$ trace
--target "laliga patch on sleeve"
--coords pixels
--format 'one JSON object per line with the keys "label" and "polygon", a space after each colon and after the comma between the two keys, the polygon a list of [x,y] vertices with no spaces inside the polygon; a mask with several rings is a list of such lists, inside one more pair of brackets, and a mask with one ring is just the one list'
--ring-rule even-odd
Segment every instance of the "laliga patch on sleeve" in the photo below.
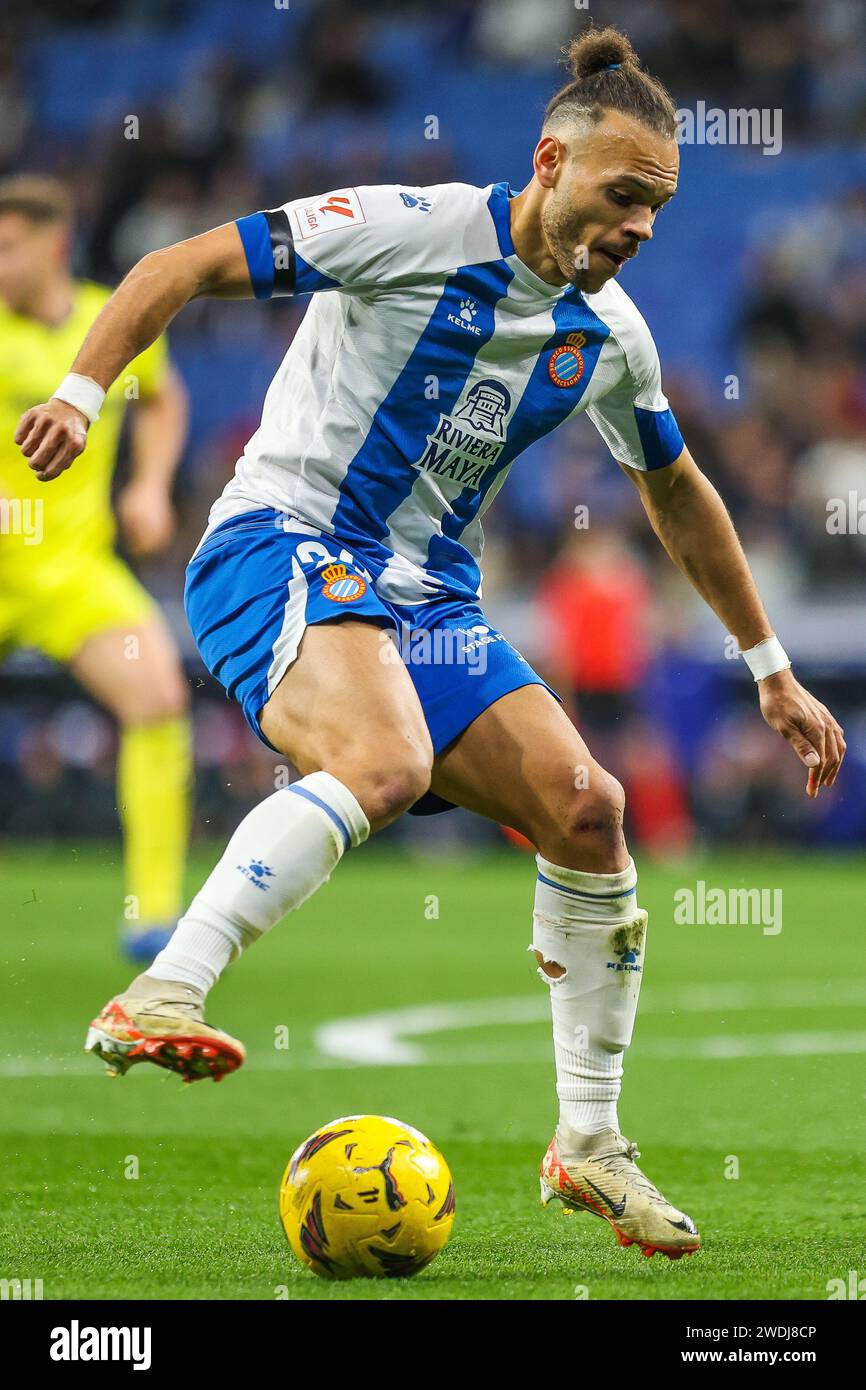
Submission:
{"label": "laliga patch on sleeve", "polygon": [[346,226],[366,223],[366,218],[357,191],[351,188],[330,193],[315,201],[293,207],[291,212],[292,226],[296,238],[301,240]]}

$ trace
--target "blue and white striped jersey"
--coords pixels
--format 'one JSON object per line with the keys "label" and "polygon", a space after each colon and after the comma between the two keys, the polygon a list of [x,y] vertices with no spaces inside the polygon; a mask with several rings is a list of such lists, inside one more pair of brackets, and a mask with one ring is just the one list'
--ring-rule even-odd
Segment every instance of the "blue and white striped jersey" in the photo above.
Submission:
{"label": "blue and white striped jersey", "polygon": [[258,506],[286,512],[288,529],[316,529],[336,536],[366,561],[381,597],[402,604],[480,596],[481,520],[521,451],[577,412],[586,410],[616,459],[638,469],[664,468],[680,454],[684,443],[662,390],[658,355],[647,325],[630,299],[613,279],[596,295],[545,283],[517,257],[510,235],[509,188],[504,182],[483,188],[456,183],[423,188],[380,186],[345,189],[238,220],[256,296],[317,292],[265,398],[261,425],[246,446],[234,477],[212,509],[209,529]]}

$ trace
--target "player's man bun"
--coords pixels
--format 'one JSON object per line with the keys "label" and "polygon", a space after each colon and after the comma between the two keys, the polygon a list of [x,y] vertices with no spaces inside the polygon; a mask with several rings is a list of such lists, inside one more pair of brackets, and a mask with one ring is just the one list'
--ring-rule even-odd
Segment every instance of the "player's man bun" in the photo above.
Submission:
{"label": "player's man bun", "polygon": [[627,37],[611,27],[600,30],[590,30],[572,40],[565,51],[566,64],[574,80],[578,81],[601,72],[614,64],[622,65],[629,63],[639,68],[638,56]]}
{"label": "player's man bun", "polygon": [[564,51],[566,64],[573,79],[550,100],[545,113],[544,130],[569,119],[588,118],[593,124],[601,120],[606,110],[616,110],[632,117],[663,136],[673,139],[677,129],[677,116],[672,98],[662,83],[643,69],[638,56],[627,36],[611,26],[598,29],[590,28],[572,41]]}

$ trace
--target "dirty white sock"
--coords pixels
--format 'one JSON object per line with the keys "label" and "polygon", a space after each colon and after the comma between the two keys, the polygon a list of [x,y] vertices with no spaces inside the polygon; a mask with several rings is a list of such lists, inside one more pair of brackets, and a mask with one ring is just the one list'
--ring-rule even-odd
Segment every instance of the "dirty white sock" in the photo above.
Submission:
{"label": "dirty white sock", "polygon": [[566,974],[554,979],[539,966],[538,974],[550,988],[558,1098],[560,1102],[560,1127],[592,1135],[608,1127],[619,1130],[617,1111],[623,1068],[623,1053],[631,1040],[643,972],[647,917],[636,905],[637,873],[632,859],[625,870],[612,874],[596,874],[559,867],[539,855],[532,950],[541,952],[543,960],[564,966]]}

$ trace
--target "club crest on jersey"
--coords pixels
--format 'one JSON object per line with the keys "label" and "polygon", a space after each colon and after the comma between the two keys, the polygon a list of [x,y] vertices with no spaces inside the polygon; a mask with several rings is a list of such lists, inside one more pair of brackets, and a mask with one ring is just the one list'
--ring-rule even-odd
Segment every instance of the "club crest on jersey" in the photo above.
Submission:
{"label": "club crest on jersey", "polygon": [[322,575],[326,582],[322,590],[323,597],[337,603],[348,603],[361,598],[366,591],[366,581],[360,576],[349,572],[345,564],[331,564],[322,571]]}
{"label": "club crest on jersey", "polygon": [[499,459],[506,437],[506,419],[511,406],[511,394],[502,384],[492,379],[486,379],[472,386],[461,406],[453,415],[441,414],[435,428],[427,437],[428,448],[423,456],[415,462],[414,467],[441,478],[450,478],[461,488],[479,489],[487,472]]}
{"label": "club crest on jersey", "polygon": [[576,384],[582,377],[585,367],[584,359],[580,349],[587,343],[586,335],[582,332],[569,334],[564,343],[553,349],[548,364],[549,375],[555,386],[562,388],[567,388]]}

